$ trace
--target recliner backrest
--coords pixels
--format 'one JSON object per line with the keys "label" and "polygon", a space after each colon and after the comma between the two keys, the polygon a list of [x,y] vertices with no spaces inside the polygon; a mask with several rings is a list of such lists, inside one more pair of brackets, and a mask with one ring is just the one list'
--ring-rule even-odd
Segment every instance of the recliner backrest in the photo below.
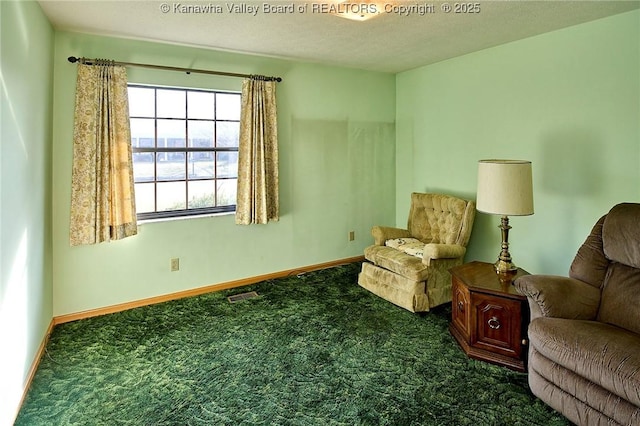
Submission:
{"label": "recliner backrest", "polygon": [[425,193],[411,193],[411,206],[409,214],[407,228],[413,237],[425,243],[448,244],[458,244],[466,247],[469,240],[475,215],[475,203],[448,195]]}
{"label": "recliner backrest", "polygon": [[609,265],[609,261],[604,254],[602,236],[602,228],[606,215],[599,219],[592,229],[590,234],[586,239],[579,249],[570,267],[569,276],[589,284],[597,288],[601,288],[603,284]]}
{"label": "recliner backrest", "polygon": [[621,327],[640,334],[640,204],[630,203],[622,203],[613,207],[605,218],[602,229],[603,252],[609,263],[602,289],[601,301],[597,320]]}
{"label": "recliner backrest", "polygon": [[605,256],[611,261],[622,263],[633,268],[640,269],[640,204],[634,203],[622,203],[613,207],[607,215],[602,229],[603,248]]}

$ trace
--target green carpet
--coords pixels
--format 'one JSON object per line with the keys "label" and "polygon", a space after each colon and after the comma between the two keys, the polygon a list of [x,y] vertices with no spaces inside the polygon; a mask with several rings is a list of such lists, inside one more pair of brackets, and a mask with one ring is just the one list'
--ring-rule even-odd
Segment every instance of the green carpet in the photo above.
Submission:
{"label": "green carpet", "polygon": [[[528,389],[526,375],[466,357],[448,332],[450,306],[442,306],[423,316],[409,313],[369,293],[356,284],[360,264],[351,264],[286,278],[266,281],[251,286],[129,310],[124,312],[64,324],[55,328],[15,425],[428,425],[570,425],[568,421],[535,398]],[[259,297],[230,304],[227,296],[257,290]]]}

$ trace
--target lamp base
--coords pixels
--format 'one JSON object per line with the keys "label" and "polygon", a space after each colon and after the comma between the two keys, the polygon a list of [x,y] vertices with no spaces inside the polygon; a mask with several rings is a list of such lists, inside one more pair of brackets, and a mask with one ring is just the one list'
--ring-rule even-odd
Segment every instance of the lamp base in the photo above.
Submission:
{"label": "lamp base", "polygon": [[513,262],[500,259],[494,263],[494,266],[497,274],[505,274],[514,273],[516,272],[518,268]]}
{"label": "lamp base", "polygon": [[501,217],[501,224],[499,227],[501,231],[502,238],[501,251],[498,257],[498,259],[494,264],[495,269],[498,274],[505,274],[514,273],[518,269],[516,265],[512,262],[512,259],[508,249],[509,248],[508,237],[511,227],[509,224],[509,220],[507,215]]}

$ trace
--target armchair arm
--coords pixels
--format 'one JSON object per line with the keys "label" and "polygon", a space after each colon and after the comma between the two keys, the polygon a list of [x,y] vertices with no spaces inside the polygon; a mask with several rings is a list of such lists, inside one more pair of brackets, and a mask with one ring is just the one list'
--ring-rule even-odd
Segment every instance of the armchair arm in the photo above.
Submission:
{"label": "armchair arm", "polygon": [[566,277],[547,275],[527,275],[517,279],[514,284],[518,291],[528,298],[531,320],[541,316],[574,319],[592,320],[596,318],[600,301],[600,290],[582,281]]}
{"label": "armchair arm", "polygon": [[443,259],[445,258],[450,259],[455,258],[459,258],[463,257],[466,251],[466,248],[460,245],[456,244],[438,244],[430,243],[425,245],[424,249],[423,260],[423,264],[429,264],[431,259]]}
{"label": "armchair arm", "polygon": [[371,232],[374,239],[374,244],[380,246],[384,245],[386,240],[390,239],[403,238],[407,238],[411,236],[408,230],[399,228],[379,226],[374,226]]}

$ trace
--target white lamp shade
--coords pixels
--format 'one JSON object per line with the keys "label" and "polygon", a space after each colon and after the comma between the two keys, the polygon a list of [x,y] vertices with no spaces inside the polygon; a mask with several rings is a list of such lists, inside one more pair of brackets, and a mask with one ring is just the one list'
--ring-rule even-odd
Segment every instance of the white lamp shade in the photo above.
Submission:
{"label": "white lamp shade", "polygon": [[533,202],[532,167],[530,161],[516,160],[480,160],[478,166],[478,181],[476,209],[482,212],[506,216],[515,216],[530,215],[534,213]]}

